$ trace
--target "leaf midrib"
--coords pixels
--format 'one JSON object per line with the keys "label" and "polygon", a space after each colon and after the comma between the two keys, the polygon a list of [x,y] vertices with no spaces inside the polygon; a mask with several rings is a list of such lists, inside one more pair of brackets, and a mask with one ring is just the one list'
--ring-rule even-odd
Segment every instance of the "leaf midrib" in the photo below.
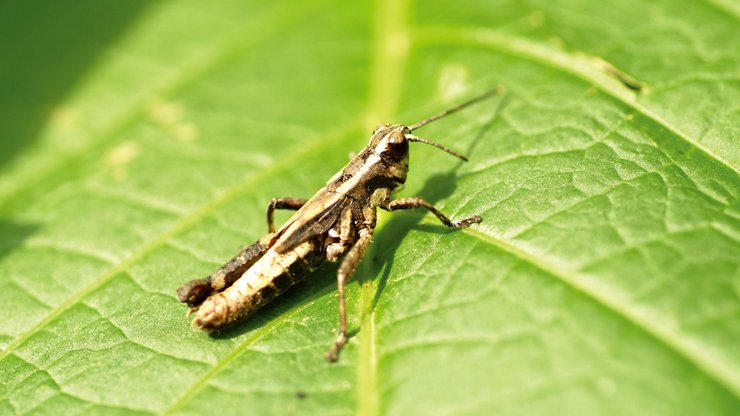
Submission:
{"label": "leaf midrib", "polygon": [[[373,59],[370,100],[367,115],[370,122],[377,122],[385,118],[397,115],[406,63],[411,46],[409,14],[410,10],[409,0],[380,0],[375,11],[374,21],[375,47]],[[376,279],[370,279],[361,286],[361,334],[359,338],[357,372],[357,415],[366,416],[373,416],[380,413],[380,397],[377,374],[376,338],[377,338],[373,300],[378,283]]]}
{"label": "leaf midrib", "polygon": [[[403,71],[408,54],[408,48],[400,54],[388,49],[392,39],[404,38],[408,42],[408,34],[405,29],[407,22],[408,0],[383,0],[379,6],[374,21],[374,31],[376,35],[376,45],[371,73],[371,83],[369,103],[365,123],[396,115],[400,88],[403,77]],[[372,308],[373,293],[377,289],[372,280],[366,282],[361,288],[362,304],[361,313],[362,335],[359,339],[358,386],[358,415],[373,415],[378,414],[379,395],[377,387],[377,361],[375,355],[375,337],[374,312]],[[304,309],[303,306],[269,322],[259,331],[239,345],[233,352],[220,361],[193,384],[164,414],[171,414],[193,397],[230,362],[237,358],[249,346],[278,325],[282,321]],[[334,290],[334,284],[330,284],[310,298],[315,299]],[[304,305],[311,304],[309,299]]]}

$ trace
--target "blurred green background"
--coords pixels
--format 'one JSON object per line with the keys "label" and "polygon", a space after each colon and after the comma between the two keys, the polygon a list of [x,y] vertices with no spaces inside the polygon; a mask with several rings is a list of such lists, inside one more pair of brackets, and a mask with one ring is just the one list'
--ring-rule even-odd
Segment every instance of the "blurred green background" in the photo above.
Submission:
{"label": "blurred green background", "polygon": [[[417,1],[220,1],[26,1],[0,0],[0,301],[6,311],[0,325],[0,414],[272,414],[737,414],[740,409],[740,243],[740,112],[740,5],[728,0],[676,1]],[[250,320],[214,338],[192,329],[173,293],[182,282],[207,274],[266,231],[263,214],[271,197],[309,197],[367,142],[373,125],[384,122],[412,123],[497,85],[504,86],[507,94],[419,130],[419,134],[470,155],[467,165],[426,145],[412,146],[409,179],[400,196],[422,195],[454,218],[480,213],[483,224],[450,234],[423,212],[382,215],[372,249],[348,289],[352,338],[339,363],[330,365],[322,358],[333,339],[338,320],[333,266],[324,267]]]}

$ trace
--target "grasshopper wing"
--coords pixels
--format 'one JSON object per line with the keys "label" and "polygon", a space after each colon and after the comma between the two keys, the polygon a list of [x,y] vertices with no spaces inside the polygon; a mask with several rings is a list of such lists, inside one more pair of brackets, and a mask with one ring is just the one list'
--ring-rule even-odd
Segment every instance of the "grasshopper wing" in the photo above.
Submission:
{"label": "grasshopper wing", "polygon": [[326,192],[318,194],[304,205],[276,234],[276,239],[272,247],[279,253],[285,252],[293,248],[299,244],[313,237],[318,236],[326,232],[336,223],[345,207],[351,203],[351,199],[345,195],[332,192]]}

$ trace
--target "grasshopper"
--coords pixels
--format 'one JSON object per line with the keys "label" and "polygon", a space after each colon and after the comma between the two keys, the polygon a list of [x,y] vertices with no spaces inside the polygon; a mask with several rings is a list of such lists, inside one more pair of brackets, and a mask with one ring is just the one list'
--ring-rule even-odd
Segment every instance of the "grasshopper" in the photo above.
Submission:
{"label": "grasshopper", "polygon": [[[376,223],[376,208],[392,211],[416,208],[425,208],[437,217],[444,226],[457,229],[481,222],[482,218],[476,214],[454,222],[420,196],[391,200],[391,193],[406,180],[409,161],[409,141],[429,144],[467,162],[466,157],[438,143],[413,135],[412,131],[496,94],[501,89],[495,89],[468,101],[409,126],[381,124],[374,129],[368,145],[308,200],[296,198],[273,198],[267,209],[268,234],[245,248],[217,271],[206,278],[189,281],[177,290],[178,299],[190,307],[188,314],[196,312],[193,325],[207,331],[213,331],[247,317],[305,277],[325,260],[336,262],[343,258],[337,272],[339,311],[339,332],[326,358],[330,361],[336,361],[339,353],[348,340],[345,295],[345,286],[371,243]],[[298,210],[279,230],[275,230],[273,216],[275,209]]]}

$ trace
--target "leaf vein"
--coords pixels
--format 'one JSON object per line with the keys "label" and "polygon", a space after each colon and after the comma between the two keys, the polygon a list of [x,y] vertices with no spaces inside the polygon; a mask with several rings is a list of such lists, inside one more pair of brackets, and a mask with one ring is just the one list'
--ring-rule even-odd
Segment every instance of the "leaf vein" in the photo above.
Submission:
{"label": "leaf vein", "polygon": [[446,27],[431,26],[415,30],[414,37],[421,41],[448,42],[456,42],[481,45],[517,57],[541,64],[571,75],[596,87],[603,92],[663,127],[677,138],[702,152],[736,174],[740,174],[740,170],[729,162],[660,116],[638,102],[634,93],[622,87],[618,87],[619,82],[600,72],[584,58],[530,42],[530,41],[485,28]]}
{"label": "leaf vein", "polygon": [[285,313],[281,314],[263,325],[244,341],[240,344],[226,356],[217,362],[213,367],[194,382],[192,386],[169,407],[163,414],[173,414],[192,398],[215,376],[219,373],[231,362],[237,358],[250,346],[284,322],[296,315],[312,304],[315,300],[329,293],[334,289],[335,285],[331,283],[326,285],[305,300],[303,304]]}
{"label": "leaf vein", "polygon": [[723,387],[735,397],[740,399],[740,375],[725,362],[701,350],[700,346],[682,338],[680,334],[673,330],[653,323],[617,299],[590,287],[584,283],[584,276],[575,271],[564,269],[545,259],[539,258],[518,247],[510,242],[502,240],[479,230],[469,229],[463,229],[465,234],[491,244],[567,285],[643,331],[694,366],[700,371]]}

